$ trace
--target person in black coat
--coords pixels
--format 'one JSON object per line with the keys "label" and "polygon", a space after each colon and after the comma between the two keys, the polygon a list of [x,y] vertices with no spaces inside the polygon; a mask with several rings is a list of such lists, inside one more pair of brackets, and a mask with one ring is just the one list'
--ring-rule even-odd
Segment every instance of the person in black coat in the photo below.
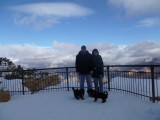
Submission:
{"label": "person in black coat", "polygon": [[92,52],[92,56],[94,65],[93,67],[94,67],[93,71],[92,76],[94,80],[95,90],[99,92],[103,92],[103,79],[104,75],[103,62],[102,58],[99,54],[98,50],[96,49],[95,48]]}
{"label": "person in black coat", "polygon": [[75,65],[76,67],[76,72],[78,73],[80,81],[80,89],[83,90],[84,90],[84,82],[86,78],[87,84],[88,89],[92,89],[91,76],[91,74],[93,70],[93,62],[92,55],[87,51],[85,46],[83,45],[81,48],[81,50],[76,57]]}

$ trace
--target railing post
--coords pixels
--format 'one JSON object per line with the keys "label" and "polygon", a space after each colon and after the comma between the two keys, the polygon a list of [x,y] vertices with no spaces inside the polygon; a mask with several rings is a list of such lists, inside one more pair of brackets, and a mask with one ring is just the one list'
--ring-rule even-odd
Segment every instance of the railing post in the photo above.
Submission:
{"label": "railing post", "polygon": [[22,72],[22,90],[23,96],[25,94],[24,89],[24,70],[22,70],[21,74]]}
{"label": "railing post", "polygon": [[152,86],[152,101],[155,102],[155,88],[154,75],[154,66],[152,64],[150,68],[151,70],[151,74]]}
{"label": "railing post", "polygon": [[66,71],[67,83],[67,89],[69,92],[69,85],[68,74],[69,74],[68,71],[68,67],[66,67]]}
{"label": "railing post", "polygon": [[107,71],[108,83],[108,88],[110,92],[110,76],[109,72],[110,74],[109,67],[108,65],[107,67]]}

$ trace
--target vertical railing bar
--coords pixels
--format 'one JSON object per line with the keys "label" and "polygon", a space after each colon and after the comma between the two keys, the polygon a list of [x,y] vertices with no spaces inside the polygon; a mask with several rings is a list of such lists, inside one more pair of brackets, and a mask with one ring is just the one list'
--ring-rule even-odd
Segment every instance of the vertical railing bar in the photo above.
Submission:
{"label": "vertical railing bar", "polygon": [[69,91],[69,85],[68,72],[68,67],[66,67],[66,71],[67,81],[67,91]]}
{"label": "vertical railing bar", "polygon": [[132,90],[132,77],[129,73],[131,72],[129,70],[128,74],[129,80],[129,87],[130,95],[132,95],[132,92],[131,94]]}
{"label": "vertical railing bar", "polygon": [[128,83],[126,75],[127,77],[127,75],[125,71],[123,72],[124,74],[125,82],[125,86],[126,94],[128,94],[127,89],[128,91]]}
{"label": "vertical railing bar", "polygon": [[[156,97],[158,97],[158,79],[157,74],[159,73],[155,73],[156,75],[156,91],[157,89],[156,94],[157,92]],[[157,102],[158,104],[158,99]]]}
{"label": "vertical railing bar", "polygon": [[131,72],[128,73],[129,79],[129,86],[130,96],[132,93],[131,94],[132,91],[132,86],[131,75],[129,73]]}
{"label": "vertical railing bar", "polygon": [[24,71],[22,69],[22,90],[23,96],[25,94],[24,91]]}
{"label": "vertical railing bar", "polygon": [[[123,76],[125,75],[123,71],[122,72],[123,85],[124,90],[126,90],[126,80]],[[126,91],[124,91],[124,94],[126,94]]]}
{"label": "vertical railing bar", "polygon": [[[108,89],[110,92],[110,70],[109,66],[107,66],[107,70],[108,82]],[[112,84],[112,83],[111,82],[111,84]]]}
{"label": "vertical railing bar", "polygon": [[150,75],[149,84],[149,95],[152,99],[152,76],[150,71]]}
{"label": "vertical railing bar", "polygon": [[[135,83],[135,93],[137,93],[137,81],[136,77],[137,73],[136,71],[134,75]],[[136,95],[137,97],[137,94]]]}
{"label": "vertical railing bar", "polygon": [[147,76],[146,71],[143,75],[143,94],[145,95],[143,98],[145,101],[146,97],[145,96],[146,96],[145,91],[145,83],[147,80]]}
{"label": "vertical railing bar", "polygon": [[150,68],[151,69],[151,73],[152,85],[152,100],[155,104],[155,88],[154,75],[154,66],[152,64]]}
{"label": "vertical railing bar", "polygon": [[139,73],[138,71],[137,73],[137,79],[136,77],[137,83],[137,97],[139,97],[138,92],[139,94],[139,75],[138,77]]}
{"label": "vertical railing bar", "polygon": [[[134,72],[132,72],[132,79],[131,77],[132,85],[132,92],[134,92],[134,79],[133,78]],[[132,95],[133,95],[133,94],[132,93]]]}
{"label": "vertical railing bar", "polygon": [[[121,82],[120,90],[121,89],[123,89],[123,83],[122,79],[123,81],[122,77],[119,77]],[[118,74],[119,76],[119,73]]]}
{"label": "vertical railing bar", "polygon": [[[116,79],[115,88],[118,88],[118,79],[120,78]],[[116,76],[115,73],[116,75],[116,71],[114,69],[114,76]],[[114,89],[117,91],[118,91],[118,89]]]}
{"label": "vertical railing bar", "polygon": [[[120,77],[118,77],[118,89],[120,89]],[[116,71],[116,75],[117,77],[117,73]],[[117,91],[120,92],[120,90]]]}
{"label": "vertical railing bar", "polygon": [[143,74],[145,73],[141,73],[140,80],[141,92],[141,99],[143,99],[143,95],[142,97],[143,93],[142,92],[143,90],[143,86],[142,88],[143,85],[142,84],[143,80],[142,82]]}
{"label": "vertical railing bar", "polygon": [[127,71],[124,71],[124,77],[126,81],[126,94],[130,94],[128,92],[129,89],[128,84],[128,78]]}
{"label": "vertical railing bar", "polygon": [[[146,73],[147,77],[145,85],[147,86],[145,86],[146,88],[146,92],[145,92],[148,97],[149,95],[147,91],[149,89],[148,84],[147,84],[150,79],[150,75],[149,77],[148,73]],[[148,88],[148,89],[147,90],[147,88]]]}
{"label": "vertical railing bar", "polygon": [[[109,74],[111,79],[107,82],[111,82],[110,83],[111,88],[113,88],[113,82],[114,82],[113,75],[113,71],[110,71]],[[108,87],[109,89],[109,84]],[[114,90],[115,89],[113,89],[113,90]]]}
{"label": "vertical railing bar", "polygon": [[[130,84],[132,83],[130,82],[130,77],[129,74],[127,74],[128,77],[127,77],[127,81],[128,81],[128,91],[129,91],[129,95],[131,94],[131,90],[130,90],[131,89]],[[128,73],[128,72],[127,72]]]}

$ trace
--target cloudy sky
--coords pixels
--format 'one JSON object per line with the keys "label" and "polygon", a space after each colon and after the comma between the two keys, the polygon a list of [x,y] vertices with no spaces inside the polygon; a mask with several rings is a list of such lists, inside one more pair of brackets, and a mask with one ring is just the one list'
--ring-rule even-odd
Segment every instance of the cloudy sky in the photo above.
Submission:
{"label": "cloudy sky", "polygon": [[160,0],[1,0],[0,5],[0,57],[7,57],[17,64],[19,64],[27,68],[32,67],[41,68],[45,67],[66,66],[74,66],[75,56],[79,52],[81,45],[86,45],[89,52],[91,52],[94,48],[98,48],[105,64],[133,64],[146,58],[160,57],[160,41],[159,37],[160,25]]}

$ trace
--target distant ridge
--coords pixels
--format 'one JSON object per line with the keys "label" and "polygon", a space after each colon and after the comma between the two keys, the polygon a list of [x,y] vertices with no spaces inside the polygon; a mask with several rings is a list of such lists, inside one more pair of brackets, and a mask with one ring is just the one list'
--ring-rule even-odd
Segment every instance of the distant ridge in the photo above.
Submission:
{"label": "distant ridge", "polygon": [[[160,65],[160,58],[146,58],[148,59],[145,59],[141,62],[137,62],[136,65]],[[133,70],[145,72],[150,72],[150,68],[148,67],[141,67],[139,68],[127,68],[127,70],[128,70],[135,71]],[[160,67],[155,67],[154,70],[154,72],[160,72]]]}

